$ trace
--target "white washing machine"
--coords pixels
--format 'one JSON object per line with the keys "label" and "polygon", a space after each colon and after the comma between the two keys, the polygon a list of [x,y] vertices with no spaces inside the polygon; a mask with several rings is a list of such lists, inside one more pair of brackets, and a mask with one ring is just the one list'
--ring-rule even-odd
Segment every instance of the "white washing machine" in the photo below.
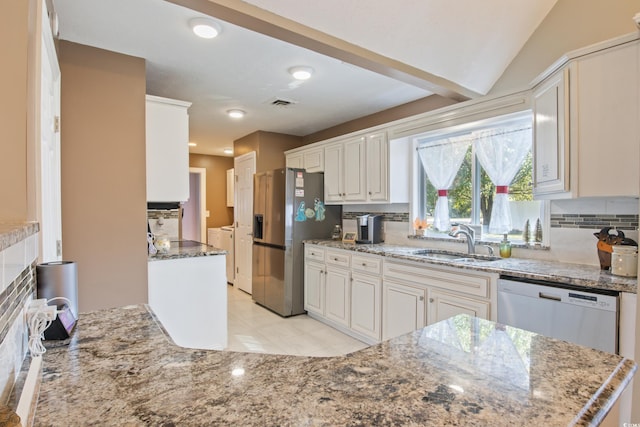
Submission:
{"label": "white washing machine", "polygon": [[207,244],[213,246],[217,248],[222,248],[221,245],[221,228],[208,228]]}
{"label": "white washing machine", "polygon": [[226,262],[226,268],[227,282],[233,284],[235,277],[235,268],[234,245],[234,227],[232,226],[224,226],[220,228],[208,228],[208,238],[207,243],[210,245],[220,249],[223,249],[227,251]]}

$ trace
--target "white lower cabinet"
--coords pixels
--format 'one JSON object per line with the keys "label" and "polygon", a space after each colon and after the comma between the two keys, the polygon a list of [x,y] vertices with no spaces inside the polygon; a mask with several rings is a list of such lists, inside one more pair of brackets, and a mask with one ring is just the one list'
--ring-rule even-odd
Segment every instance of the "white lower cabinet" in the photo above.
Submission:
{"label": "white lower cabinet", "polygon": [[382,333],[383,339],[388,339],[417,330],[427,325],[461,314],[467,314],[477,317],[495,320],[497,274],[485,273],[450,267],[439,267],[420,263],[385,261],[383,269],[383,314]]}
{"label": "white lower cabinet", "polygon": [[304,310],[322,315],[324,312],[324,300],[325,278],[325,266],[319,263],[306,261],[305,263],[304,276]]}
{"label": "white lower cabinet", "polygon": [[399,262],[375,255],[365,254],[348,250],[328,248],[318,245],[305,245],[305,310],[313,317],[365,342],[372,344],[418,330],[427,325],[461,314],[495,320],[497,274],[480,272],[452,267],[438,266],[417,262]]}
{"label": "white lower cabinet", "polygon": [[339,268],[327,267],[326,271],[325,288],[325,315],[328,319],[345,326],[349,326],[350,293],[351,271]]}
{"label": "white lower cabinet", "polygon": [[376,276],[354,272],[353,271],[351,283],[351,294],[350,325],[353,330],[369,337],[377,341],[380,340],[381,332],[381,294],[382,280],[380,276]]}
{"label": "white lower cabinet", "polygon": [[345,333],[370,344],[379,343],[381,338],[381,272],[382,258],[377,256],[354,254],[350,250],[328,249],[315,245],[305,245],[305,298],[305,308],[309,315]]}
{"label": "white lower cabinet", "polygon": [[428,309],[429,324],[438,322],[460,314],[465,314],[476,317],[484,318],[488,318],[489,308],[489,302],[468,298],[435,289],[432,289],[429,296],[429,311]]}
{"label": "white lower cabinet", "polygon": [[426,324],[426,307],[427,289],[410,286],[389,280],[384,280],[383,287],[383,314],[382,337],[385,340],[412,332],[425,326]]}

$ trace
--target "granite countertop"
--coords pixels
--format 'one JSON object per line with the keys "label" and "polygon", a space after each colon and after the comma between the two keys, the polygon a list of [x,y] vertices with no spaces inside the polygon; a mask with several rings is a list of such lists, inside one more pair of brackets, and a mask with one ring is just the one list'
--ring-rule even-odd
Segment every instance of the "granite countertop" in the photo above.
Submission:
{"label": "granite countertop", "polygon": [[0,222],[0,251],[1,251],[25,239],[30,236],[39,232],[40,228],[38,222]]}
{"label": "granite countertop", "polygon": [[167,253],[160,252],[148,255],[148,261],[152,261],[188,258],[208,256],[224,255],[228,254],[226,250],[221,249],[199,242],[188,240],[182,240],[178,241],[171,241],[171,246]]}
{"label": "granite countertop", "polygon": [[464,315],[459,316],[345,356],[322,358],[184,349],[176,346],[169,341],[147,306],[139,305],[81,314],[76,330],[67,342],[46,342],[48,349],[43,356],[43,375],[35,417],[35,426],[120,425],[277,425],[281,426],[322,425],[579,425],[599,424],[638,368],[632,360]]}
{"label": "granite countertop", "polygon": [[599,289],[633,293],[637,293],[637,278],[630,278],[614,275],[607,271],[603,271],[597,266],[517,258],[507,258],[494,260],[461,258],[457,260],[438,259],[415,255],[411,252],[426,248],[411,247],[383,244],[347,244],[340,241],[322,240],[308,240],[304,243],[320,245],[330,248],[342,249],[388,257],[392,259],[412,261],[494,273],[521,278],[575,285],[587,288]]}

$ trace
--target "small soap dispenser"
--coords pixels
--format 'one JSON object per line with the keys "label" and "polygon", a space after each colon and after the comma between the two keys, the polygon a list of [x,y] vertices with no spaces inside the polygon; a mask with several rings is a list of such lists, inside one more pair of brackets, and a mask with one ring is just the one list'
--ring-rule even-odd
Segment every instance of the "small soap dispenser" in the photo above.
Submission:
{"label": "small soap dispenser", "polygon": [[504,258],[508,258],[511,257],[511,242],[507,239],[507,235],[505,232],[503,239],[500,243],[499,248],[500,256]]}

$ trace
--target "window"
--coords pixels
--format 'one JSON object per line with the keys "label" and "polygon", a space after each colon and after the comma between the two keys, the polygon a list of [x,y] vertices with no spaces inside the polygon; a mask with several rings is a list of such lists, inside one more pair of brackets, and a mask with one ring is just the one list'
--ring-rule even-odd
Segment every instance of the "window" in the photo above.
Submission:
{"label": "window", "polygon": [[419,135],[413,138],[417,146],[418,164],[417,200],[419,207],[413,210],[419,218],[426,218],[429,225],[428,236],[441,236],[450,230],[451,224],[460,223],[471,225],[476,229],[478,239],[489,241],[502,239],[505,233],[512,242],[522,242],[525,225],[529,221],[530,241],[534,241],[534,233],[537,221],[545,222],[544,202],[533,200],[532,187],[532,160],[531,113],[525,112]]}

